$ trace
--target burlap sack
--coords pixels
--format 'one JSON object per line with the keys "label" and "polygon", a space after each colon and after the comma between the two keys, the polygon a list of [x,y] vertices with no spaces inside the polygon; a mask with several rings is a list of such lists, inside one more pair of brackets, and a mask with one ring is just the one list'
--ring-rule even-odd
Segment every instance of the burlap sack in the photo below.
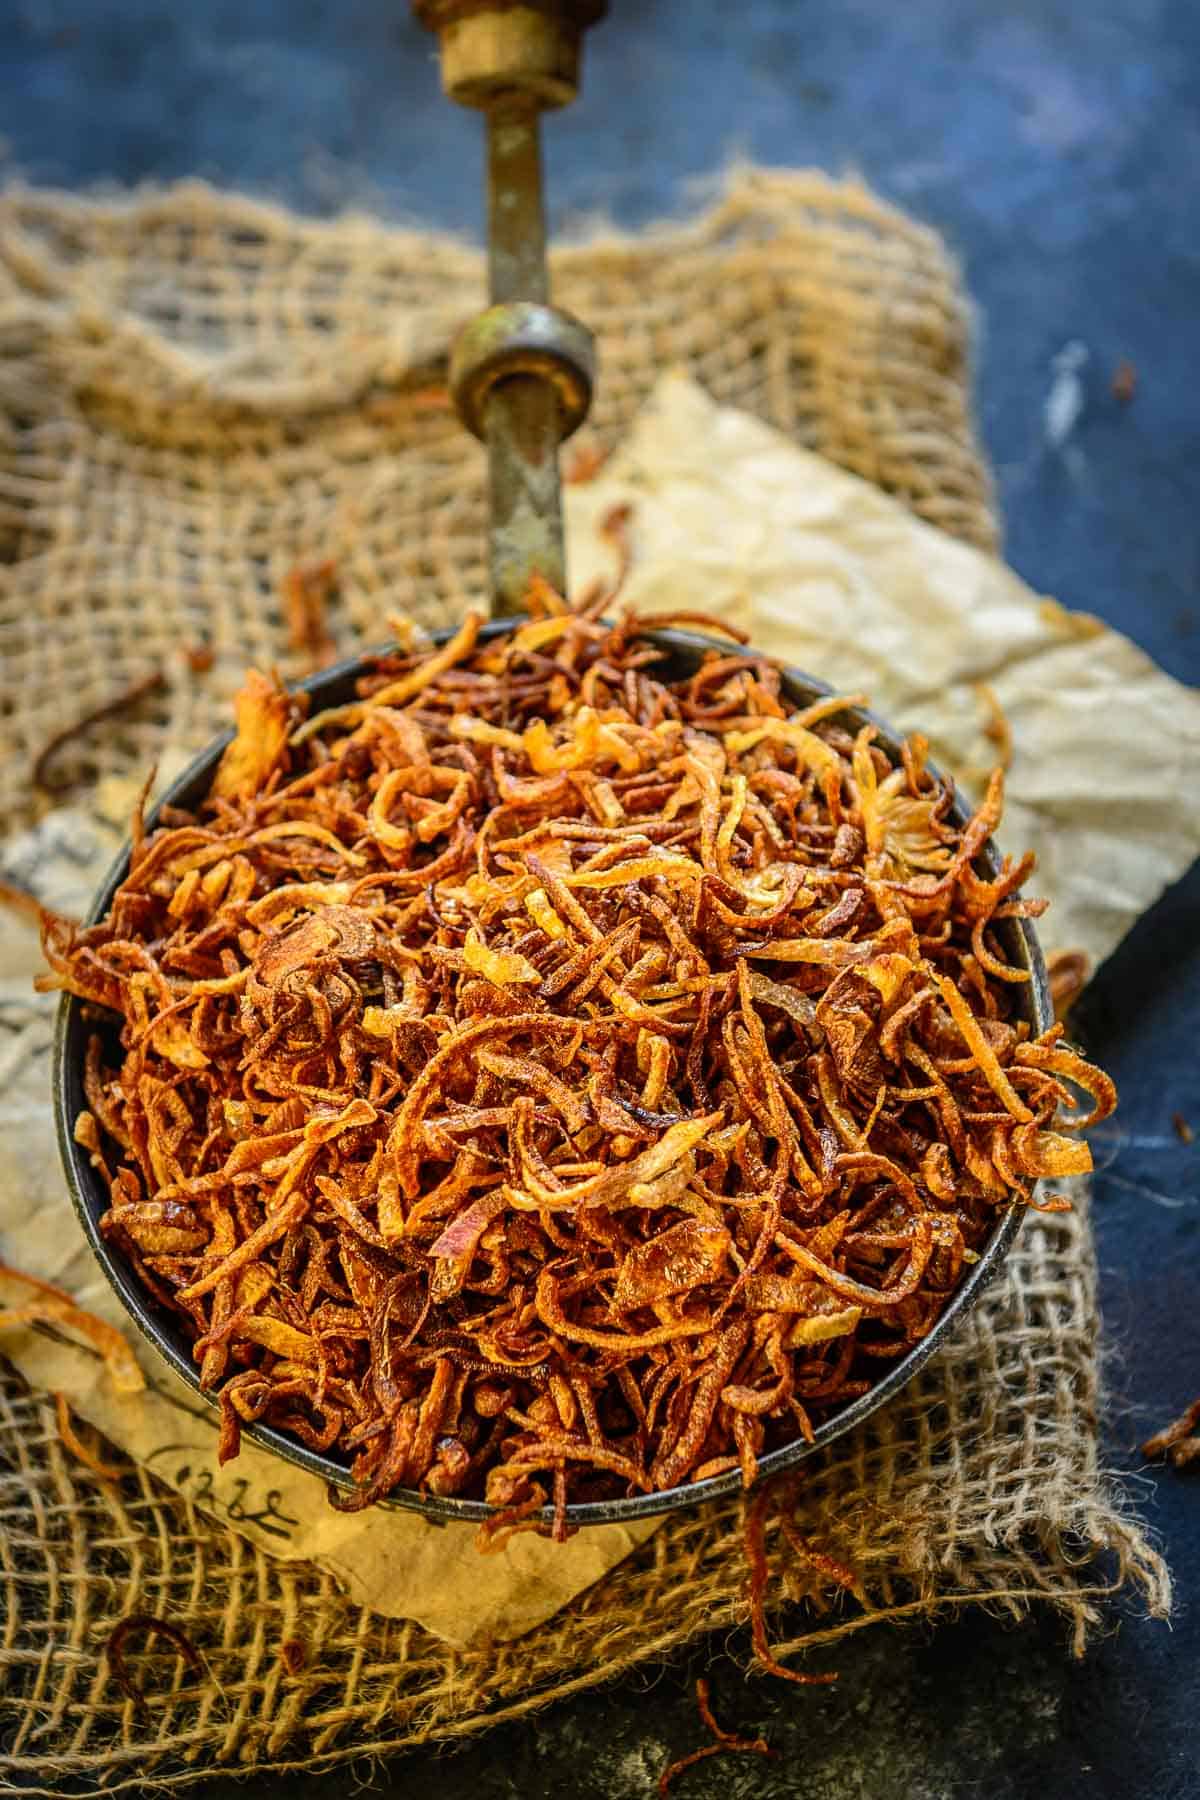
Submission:
{"label": "burlap sack", "polygon": [[[152,670],[166,675],[162,690],[59,750],[52,771],[62,785],[145,766],[164,750],[202,741],[248,656],[290,669],[279,587],[297,562],[334,559],[339,593],[328,623],[340,646],[381,635],[385,608],[439,622],[482,586],[482,457],[446,411],[441,386],[447,335],[481,300],[480,258],[450,242],[351,219],[321,226],[193,186],[116,206],[20,192],[0,203],[0,525],[6,562],[1,615],[0,830],[37,811],[30,768],[54,735]],[[420,1628],[354,1609],[319,1571],[273,1562],[130,1464],[120,1485],[94,1479],[62,1445],[51,1404],[7,1376],[0,1390],[0,1716],[8,1742],[0,1772],[45,1793],[76,1776],[119,1787],[213,1766],[308,1767],[476,1731],[745,1618],[745,1569],[737,1503],[675,1520],[563,1613],[517,1642],[454,1652]],[[899,495],[927,518],[987,548],[997,534],[966,404],[965,315],[952,268],[936,239],[857,188],[798,175],[749,175],[699,224],[640,240],[609,239],[556,256],[556,293],[598,329],[604,376],[593,436],[608,442],[627,424],[664,362],[683,362],[720,398],[748,408]],[[1098,1465],[1095,1268],[1085,1205],[1076,1214],[1029,1220],[1003,1277],[947,1351],[868,1426],[809,1467],[804,1529],[860,1571],[868,1607],[790,1615],[804,1643],[823,1641],[872,1621],[982,1603],[1021,1611],[1037,1598],[1061,1609],[1080,1648],[1101,1596],[1132,1580],[1156,1613],[1168,1606],[1167,1571]],[[131,1638],[127,1661],[150,1700],[142,1713],[119,1693],[103,1648],[116,1622],[138,1612],[171,1619],[204,1659],[197,1674],[160,1639]],[[771,1541],[780,1591],[801,1579]],[[193,673],[186,652],[211,647],[213,671]],[[303,1645],[303,1667],[284,1666],[282,1643]]]}
{"label": "burlap sack", "polygon": [[[308,666],[287,648],[279,592],[293,566],[334,560],[339,588],[327,622],[339,648],[382,636],[387,608],[437,625],[484,588],[484,454],[451,413],[442,385],[450,334],[484,302],[480,256],[444,238],[387,230],[363,218],[318,225],[195,185],[118,206],[16,191],[0,210],[0,552],[5,559],[4,706],[0,722],[0,832],[29,812],[31,764],[58,730],[160,669],[170,686],[60,753],[53,778],[143,771],[165,746],[199,744],[227,717],[226,701],[248,658],[299,675]],[[965,313],[939,241],[859,188],[806,177],[760,174],[743,180],[699,223],[642,240],[609,239],[553,257],[555,296],[596,330],[603,373],[588,437],[611,444],[629,424],[660,369],[683,362],[718,399],[747,408],[904,499],[931,521],[988,548],[996,538],[989,486],[968,423]],[[185,651],[206,644],[217,663],[202,679],[189,672]]]}

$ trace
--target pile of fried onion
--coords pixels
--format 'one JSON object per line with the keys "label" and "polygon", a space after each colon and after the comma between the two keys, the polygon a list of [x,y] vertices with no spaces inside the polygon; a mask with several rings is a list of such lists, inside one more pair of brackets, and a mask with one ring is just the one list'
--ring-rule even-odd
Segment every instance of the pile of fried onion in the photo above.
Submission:
{"label": "pile of fried onion", "polygon": [[551,1512],[561,1535],[568,1503],[667,1489],[735,1469],[750,1484],[760,1458],[864,1392],[930,1330],[1009,1202],[1030,1202],[1035,1180],[1087,1171],[1090,1152],[1075,1133],[1115,1105],[1112,1083],[1049,1032],[1031,1035],[1026,970],[1005,960],[1006,921],[1038,914],[1041,903],[1019,897],[1032,857],[981,875],[980,853],[1001,819],[1002,776],[965,827],[915,736],[895,765],[834,699],[796,710],[773,663],[733,642],[678,679],[631,616],[609,624],[539,588],[531,621],[482,642],[475,615],[439,650],[403,645],[371,666],[353,702],[315,716],[273,682],[251,673],[236,703],[237,731],[195,816],[167,810],[149,833],[135,820],[131,867],[103,924],[83,929],[46,917],[47,981],[96,1008],[77,1135],[111,1194],[102,1228],[156,1297],[183,1317],[205,1389],[220,1395],[222,1460],[237,1454],[242,1423],[262,1421],[350,1464],[355,1484],[339,1504],[363,1508],[400,1486],[490,1501],[498,1531]]}

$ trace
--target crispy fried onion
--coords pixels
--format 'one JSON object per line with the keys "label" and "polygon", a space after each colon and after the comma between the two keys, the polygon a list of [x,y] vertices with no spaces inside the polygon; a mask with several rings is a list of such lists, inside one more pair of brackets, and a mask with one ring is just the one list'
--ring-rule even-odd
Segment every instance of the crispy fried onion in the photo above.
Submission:
{"label": "crispy fried onion", "polygon": [[81,1307],[65,1290],[0,1263],[0,1296],[6,1303],[0,1307],[0,1331],[34,1326],[62,1330],[66,1335],[80,1337],[102,1358],[115,1392],[126,1395],[142,1391],[145,1380],[130,1344],[117,1328]]}
{"label": "crispy fried onion", "polygon": [[[550,1518],[561,1536],[567,1503],[662,1489],[735,1468],[749,1484],[765,1451],[812,1431],[928,1333],[1007,1205],[1033,1200],[1035,1180],[1085,1169],[1089,1151],[1067,1122],[1082,1089],[1089,1123],[1112,1110],[1113,1086],[1052,1032],[1031,1037],[1018,929],[1028,859],[985,877],[977,857],[1000,816],[1000,778],[965,828],[914,739],[894,768],[868,728],[852,737],[836,698],[796,712],[772,663],[733,644],[674,680],[628,616],[611,627],[538,588],[532,621],[482,643],[474,616],[438,651],[401,644],[370,669],[351,703],[306,721],[274,682],[251,676],[208,803],[151,829],[101,925],[44,921],[49,980],[104,1010],[88,1059],[77,1139],[110,1195],[102,1230],[156,1300],[181,1315],[205,1386],[221,1397],[221,1456],[236,1455],[243,1427],[263,1421],[346,1463],[357,1508],[401,1486],[490,1501],[495,1538]],[[59,1296],[33,1293],[18,1311],[84,1330],[126,1375],[113,1338]]]}
{"label": "crispy fried onion", "polygon": [[1141,1447],[1142,1454],[1148,1458],[1166,1457],[1178,1468],[1186,1467],[1200,1458],[1200,1398],[1191,1403],[1177,1419],[1145,1441]]}
{"label": "crispy fried onion", "polygon": [[658,1784],[659,1800],[668,1800],[673,1781],[688,1769],[713,1756],[731,1752],[751,1753],[770,1758],[776,1754],[762,1736],[751,1738],[728,1731],[720,1726],[712,1711],[710,1685],[708,1679],[702,1676],[696,1680],[697,1708],[702,1725],[710,1732],[711,1741],[670,1763],[660,1773]]}

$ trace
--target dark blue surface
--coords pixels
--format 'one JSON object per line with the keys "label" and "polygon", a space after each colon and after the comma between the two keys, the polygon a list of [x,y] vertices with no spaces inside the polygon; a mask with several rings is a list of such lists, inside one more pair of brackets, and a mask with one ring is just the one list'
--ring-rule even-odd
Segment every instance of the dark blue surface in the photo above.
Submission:
{"label": "dark blue surface", "polygon": [[[614,0],[613,17],[590,38],[584,98],[546,128],[552,219],[559,230],[600,209],[631,226],[686,205],[689,180],[715,173],[733,155],[863,173],[879,190],[943,230],[961,258],[979,311],[979,417],[998,478],[1011,561],[1035,587],[1117,623],[1181,679],[1200,679],[1197,332],[1200,303],[1200,5],[1183,0],[807,0]],[[1109,1464],[1138,1474],[1137,1495],[1169,1551],[1180,1594],[1173,1630],[1128,1615],[1081,1665],[1068,1662],[1060,1628],[1043,1620],[1015,1630],[976,1618],[920,1635],[872,1634],[836,1650],[840,1688],[806,1693],[741,1679],[718,1645],[708,1647],[722,1716],[777,1743],[781,1761],[715,1759],[690,1774],[680,1794],[914,1800],[1200,1795],[1197,1682],[1200,1665],[1200,1480],[1142,1468],[1133,1444],[1200,1390],[1200,1142],[1184,1147],[1171,1128],[1176,1110],[1200,1126],[1200,878],[1195,870],[1137,929],[1096,980],[1077,1021],[1122,1088],[1122,1111],[1104,1134],[1097,1194],[1104,1309],[1121,1356],[1111,1369]],[[350,201],[473,231],[481,210],[478,123],[441,101],[429,41],[397,0],[248,0],[156,5],[140,0],[10,0],[0,10],[1,120],[11,167],[32,179],[73,185],[202,174],[327,213]],[[687,1683],[694,1663],[559,1707],[534,1727],[507,1727],[436,1768],[446,1800],[573,1792],[577,1800],[652,1795],[660,1759],[699,1742]],[[1071,340],[1086,346],[1085,408],[1067,445],[1048,449],[1042,422],[1053,357]],[[397,1796],[429,1792],[428,1765],[400,1759],[382,1777]],[[1136,399],[1122,408],[1108,386],[1121,358],[1138,369]],[[250,1785],[254,1796],[306,1787],[293,1777]]]}

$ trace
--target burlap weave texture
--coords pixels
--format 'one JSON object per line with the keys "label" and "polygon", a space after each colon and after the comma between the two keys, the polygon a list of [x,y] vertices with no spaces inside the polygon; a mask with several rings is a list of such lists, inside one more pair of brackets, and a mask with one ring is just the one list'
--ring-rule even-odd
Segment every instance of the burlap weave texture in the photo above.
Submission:
{"label": "burlap weave texture", "polygon": [[[35,812],[31,765],[53,734],[154,669],[167,677],[163,690],[59,753],[54,772],[63,783],[140,770],[165,750],[195,747],[214,729],[247,658],[301,672],[287,646],[279,589],[295,565],[333,559],[339,583],[328,623],[341,649],[383,635],[387,610],[440,624],[483,586],[483,458],[446,409],[442,387],[447,339],[482,297],[480,257],[456,244],[355,219],[320,225],[194,186],[117,205],[17,192],[0,202],[0,653],[0,830]],[[131,1466],[119,1487],[93,1478],[61,1446],[50,1405],[7,1382],[0,1414],[0,1586],[8,1613],[0,1646],[0,1717],[10,1741],[0,1772],[54,1790],[66,1774],[133,1786],[174,1766],[315,1764],[473,1731],[744,1617],[745,1568],[736,1504],[675,1521],[551,1623],[513,1644],[454,1652],[420,1629],[355,1610],[319,1572],[278,1565]],[[609,239],[556,254],[556,296],[597,328],[603,377],[593,437],[615,441],[666,363],[681,362],[722,400],[745,407],[898,495],[926,518],[986,548],[996,541],[987,479],[969,427],[964,305],[938,240],[857,188],[805,175],[746,175],[696,224],[637,240]],[[813,1466],[805,1488],[805,1530],[860,1570],[873,1613],[797,1614],[806,1635],[852,1630],[866,1618],[976,1602],[1059,1605],[1081,1641],[1102,1593],[1132,1577],[1157,1611],[1167,1603],[1166,1571],[1103,1479],[1096,1449],[1096,1318],[1091,1234],[1083,1212],[1028,1222],[1006,1272],[949,1349],[892,1406]],[[140,1717],[114,1686],[102,1649],[115,1622],[134,1611],[167,1617],[186,1631],[207,1663],[199,1680],[159,1639],[130,1644],[129,1661],[152,1701]],[[211,673],[192,673],[185,653],[203,643],[215,654]],[[289,1674],[279,1645],[302,1639],[306,1665]],[[772,1544],[781,1579],[799,1580]]]}
{"label": "burlap weave texture", "polygon": [[[0,736],[0,830],[28,813],[30,764],[54,733],[156,669],[168,673],[170,688],[62,753],[55,777],[142,770],[167,745],[198,745],[225,719],[227,698],[248,658],[305,673],[285,642],[279,592],[290,568],[332,558],[339,581],[328,624],[340,648],[383,636],[385,611],[397,608],[430,627],[484,590],[484,454],[450,412],[442,385],[450,335],[483,301],[481,258],[453,242],[353,220],[319,225],[194,186],[120,206],[15,192],[0,211],[0,553],[6,560]],[[718,399],[746,408],[899,496],[933,522],[988,548],[995,536],[988,483],[971,435],[965,389],[965,315],[938,240],[858,189],[807,177],[759,175],[741,182],[699,223],[640,239],[610,239],[554,256],[555,295],[596,329],[602,377],[589,437],[610,445],[630,422],[662,367],[684,363]],[[186,649],[211,647],[217,664],[202,681],[188,675]]]}

